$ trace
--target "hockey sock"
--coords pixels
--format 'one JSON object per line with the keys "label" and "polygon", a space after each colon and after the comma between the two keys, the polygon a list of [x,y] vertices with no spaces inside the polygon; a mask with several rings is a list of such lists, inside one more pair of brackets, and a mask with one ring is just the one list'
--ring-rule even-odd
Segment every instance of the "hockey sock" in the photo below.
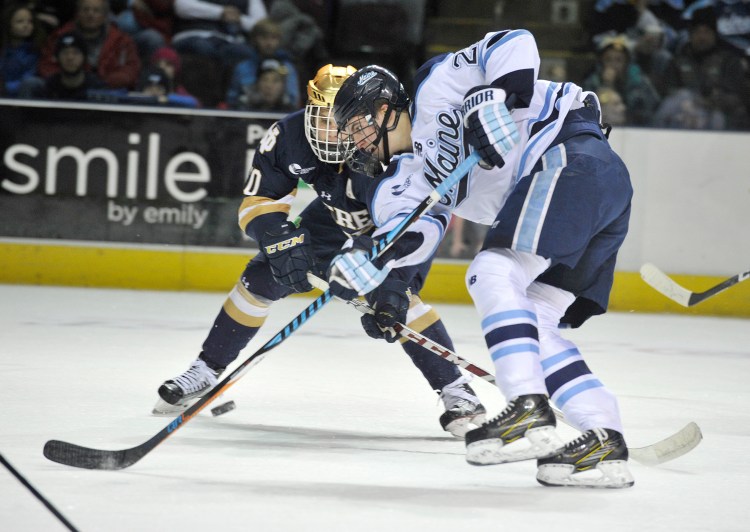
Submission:
{"label": "hockey sock", "polygon": [[270,301],[263,299],[249,292],[245,287],[238,283],[230,293],[218,315],[203,345],[203,353],[201,357],[212,367],[226,367],[238,357],[240,351],[245,348],[258,331],[265,321],[270,310]]}
{"label": "hockey sock", "polygon": [[[445,386],[456,380],[461,374],[457,367],[452,363],[435,355],[427,349],[413,342],[402,339],[402,347],[434,390],[441,390]],[[407,326],[435,342],[453,350],[453,343],[445,327],[438,314],[431,306],[423,303],[418,295],[413,295],[407,317]]]}
{"label": "hockey sock", "polygon": [[498,386],[508,400],[523,395],[547,393],[539,357],[539,344],[535,306],[526,295],[526,289],[537,275],[546,268],[546,260],[535,255],[507,250],[493,250],[484,250],[476,256],[467,273],[467,286],[482,320],[483,335],[496,369],[496,379]]}
{"label": "hockey sock", "polygon": [[556,406],[562,410],[569,422],[582,431],[597,428],[608,428],[622,433],[623,431],[616,398],[589,369],[576,345],[561,336],[558,324],[566,309],[575,299],[573,294],[546,284],[535,282],[528,288],[528,295],[534,303],[537,313],[539,329],[540,352],[548,395]]}

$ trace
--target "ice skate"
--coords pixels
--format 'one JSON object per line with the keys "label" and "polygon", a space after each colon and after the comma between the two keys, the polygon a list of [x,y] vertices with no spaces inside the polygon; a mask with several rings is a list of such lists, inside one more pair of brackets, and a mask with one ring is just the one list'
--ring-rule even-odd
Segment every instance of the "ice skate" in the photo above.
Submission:
{"label": "ice skate", "polygon": [[216,384],[221,371],[210,368],[203,359],[199,358],[193,362],[188,370],[173,379],[167,380],[159,387],[158,392],[160,399],[153,408],[152,413],[156,415],[175,415],[187,409]]}
{"label": "ice skate", "polygon": [[489,465],[548,457],[560,451],[565,446],[555,431],[556,418],[545,395],[523,395],[509,402],[507,406],[500,414],[477,429],[469,431],[466,435],[466,461],[474,465]]}
{"label": "ice skate", "polygon": [[484,422],[486,411],[473,390],[467,383],[468,379],[463,376],[452,383],[445,386],[439,394],[447,410],[439,417],[439,422],[444,430],[459,438],[463,439],[467,431],[478,427]]}
{"label": "ice skate", "polygon": [[634,479],[628,467],[628,450],[622,434],[614,430],[597,428],[586,432],[566,445],[558,454],[538,460],[537,481],[546,486],[582,487],[587,488],[624,488],[633,486]]}

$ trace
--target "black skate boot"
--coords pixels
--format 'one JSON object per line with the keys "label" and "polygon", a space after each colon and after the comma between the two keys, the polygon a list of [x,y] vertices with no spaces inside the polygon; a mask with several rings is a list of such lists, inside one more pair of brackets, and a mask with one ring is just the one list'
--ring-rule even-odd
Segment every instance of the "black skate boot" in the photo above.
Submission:
{"label": "black skate boot", "polygon": [[471,387],[467,384],[468,379],[463,376],[441,389],[440,396],[447,410],[438,418],[442,428],[462,440],[468,431],[481,425],[485,421],[486,410]]}
{"label": "black skate boot", "polygon": [[538,460],[538,468],[537,481],[546,486],[584,487],[591,488],[624,488],[633,486],[634,479],[628,468],[628,450],[622,434],[614,430],[597,428],[588,431],[566,445],[558,454]]}
{"label": "black skate boot", "polygon": [[223,371],[212,368],[200,357],[193,362],[188,370],[173,379],[165,381],[158,389],[160,399],[155,406],[152,413],[156,415],[172,415],[185,411],[203,395],[217,384],[218,378]]}
{"label": "black skate boot", "polygon": [[556,418],[546,396],[537,394],[523,395],[509,402],[507,406],[500,414],[477,429],[469,431],[466,435],[466,461],[474,465],[490,465],[551,456],[562,449],[564,444],[555,431]]}

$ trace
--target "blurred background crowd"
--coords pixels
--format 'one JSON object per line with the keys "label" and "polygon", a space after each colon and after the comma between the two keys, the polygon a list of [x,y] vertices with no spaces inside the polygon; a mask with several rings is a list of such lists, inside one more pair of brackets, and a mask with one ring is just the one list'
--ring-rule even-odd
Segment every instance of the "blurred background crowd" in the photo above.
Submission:
{"label": "blurred background crowd", "polygon": [[[304,107],[307,82],[322,64],[332,63],[359,67],[375,63],[391,68],[408,85],[418,65],[431,57],[467,46],[491,31],[510,28],[527,28],[536,38],[542,61],[539,77],[556,81],[572,81],[598,94],[606,124],[622,126],[732,131],[750,131],[750,0],[4,0],[0,56],[0,97],[255,111],[287,112]],[[458,258],[474,255],[483,232],[460,220],[443,244],[441,255]]]}
{"label": "blurred background crowd", "polygon": [[37,98],[283,112],[303,107],[306,82],[324,63],[351,64],[357,68],[374,62],[385,65],[407,81],[422,62],[439,53],[456,50],[481,38],[489,30],[526,27],[536,36],[542,57],[541,77],[558,81],[569,80],[598,93],[606,121],[613,125],[714,130],[750,130],[750,0],[119,0],[11,0],[3,2],[0,65],[0,96],[7,98]]}

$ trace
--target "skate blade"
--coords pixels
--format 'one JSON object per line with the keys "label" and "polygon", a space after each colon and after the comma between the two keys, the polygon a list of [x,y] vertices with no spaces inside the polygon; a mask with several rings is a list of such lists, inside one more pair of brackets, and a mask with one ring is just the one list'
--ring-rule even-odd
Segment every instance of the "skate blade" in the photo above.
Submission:
{"label": "skate blade", "polygon": [[466,433],[479,427],[485,422],[486,414],[478,414],[480,415],[468,416],[459,418],[449,423],[445,426],[444,430],[451,433],[454,437],[464,440]]}
{"label": "skate blade", "polygon": [[[175,416],[185,411],[198,401],[201,397],[196,397],[179,402],[175,404],[171,404],[159,398],[152,410],[152,415],[159,416]],[[211,410],[213,416],[221,415],[234,409],[236,406],[233,401],[230,400]],[[216,399],[219,404],[224,397],[224,394],[220,394]],[[220,409],[217,414],[213,411],[218,409]],[[227,405],[231,402],[231,406]],[[221,409],[221,407],[225,407],[225,409]]]}
{"label": "skate blade", "polygon": [[466,461],[473,465],[492,465],[534,459],[546,458],[555,455],[564,448],[564,443],[557,434],[553,426],[546,426],[528,430],[523,438],[506,444],[500,439],[489,439],[475,442],[467,445],[466,454]]}
{"label": "skate blade", "polygon": [[196,400],[193,400],[185,402],[180,402],[174,405],[169,403],[160,398],[152,409],[152,415],[159,416],[175,416],[187,410]]}
{"label": "skate blade", "polygon": [[553,487],[562,487],[612,489],[626,488],[634,485],[634,479],[627,465],[627,461],[621,460],[600,462],[596,467],[586,471],[574,473],[574,466],[570,464],[544,464],[538,468],[537,481],[544,486]]}

